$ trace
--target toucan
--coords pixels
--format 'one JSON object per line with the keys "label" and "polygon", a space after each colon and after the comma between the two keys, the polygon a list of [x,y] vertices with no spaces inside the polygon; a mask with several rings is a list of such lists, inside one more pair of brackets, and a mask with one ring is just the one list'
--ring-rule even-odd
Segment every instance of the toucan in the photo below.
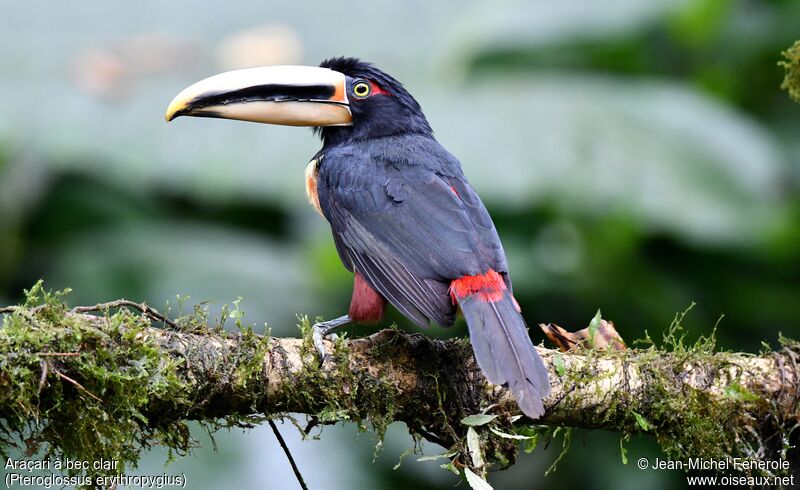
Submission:
{"label": "toucan", "polygon": [[324,362],[323,338],[345,324],[377,322],[383,318],[387,302],[415,324],[426,328],[432,321],[444,327],[453,325],[459,307],[465,318],[476,361],[489,382],[510,388],[522,413],[533,419],[541,418],[550,388],[547,371],[532,342],[512,289],[506,256],[490,214],[463,173],[460,162],[439,144],[418,102],[396,79],[367,62],[352,57],[335,57],[322,62],[319,66],[267,66],[230,71],[201,80],[180,92],[167,107],[166,120],[182,116],[225,118],[273,124],[313,127],[322,139],[322,149],[311,159],[304,176],[309,203],[330,223],[334,243],[343,264],[354,276],[353,294],[347,315],[314,325],[314,342]]}

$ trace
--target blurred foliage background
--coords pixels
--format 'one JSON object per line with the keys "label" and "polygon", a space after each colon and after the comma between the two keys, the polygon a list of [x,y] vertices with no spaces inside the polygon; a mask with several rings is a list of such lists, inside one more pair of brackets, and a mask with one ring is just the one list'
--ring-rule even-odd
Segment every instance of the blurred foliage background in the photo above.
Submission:
{"label": "blurred foliage background", "polygon": [[[302,169],[320,145],[308,130],[185,118],[167,126],[162,115],[170,98],[191,82],[226,69],[273,63],[314,64],[331,55],[364,57],[404,81],[423,106],[441,142],[458,157],[492,213],[505,244],[518,298],[530,325],[552,321],[571,329],[583,328],[599,307],[628,341],[649,334],[657,338],[677,312],[696,302],[686,321],[692,336],[708,334],[723,314],[717,332],[721,348],[755,352],[782,333],[800,338],[800,138],[800,107],[780,91],[779,53],[799,37],[800,2],[788,0],[693,0],[529,1],[398,2],[357,6],[319,0],[295,3],[248,0],[202,8],[194,2],[144,0],[137,2],[9,3],[0,16],[0,117],[0,304],[14,303],[40,277],[52,288],[73,287],[72,302],[89,304],[124,297],[175,310],[178,296],[225,303],[242,296],[249,321],[270,326],[274,335],[297,335],[296,314],[336,316],[348,306],[351,279],[338,261],[326,224],[304,202]],[[413,456],[393,471],[401,453],[414,445],[403,426],[393,425],[374,463],[375,437],[346,424],[325,429],[319,441],[302,441],[290,423],[282,428],[311,488],[448,488],[458,481],[435,463],[417,463]],[[618,435],[578,430],[568,455],[548,477],[543,473],[560,452],[560,442],[521,457],[512,469],[491,476],[495,488],[681,488],[681,473],[644,471],[622,463]],[[206,435],[196,434],[203,446],[164,469],[165,454],[153,450],[136,470],[144,474],[186,472],[191,488],[292,488],[296,483],[269,429],[216,434],[217,452]],[[653,441],[643,436],[626,443],[630,461],[661,454]],[[463,324],[451,330],[429,329],[430,335],[467,335]],[[411,329],[396,313],[391,319]]]}

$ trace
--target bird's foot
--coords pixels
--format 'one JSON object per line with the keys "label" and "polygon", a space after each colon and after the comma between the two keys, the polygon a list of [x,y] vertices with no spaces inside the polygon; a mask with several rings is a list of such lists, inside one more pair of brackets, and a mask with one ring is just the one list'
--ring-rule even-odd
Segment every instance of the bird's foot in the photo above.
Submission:
{"label": "bird's foot", "polygon": [[313,344],[319,356],[320,364],[323,364],[328,355],[324,346],[323,339],[328,338],[335,341],[337,337],[334,332],[338,329],[352,322],[351,318],[347,315],[335,319],[324,322],[315,323],[312,327],[312,338]]}

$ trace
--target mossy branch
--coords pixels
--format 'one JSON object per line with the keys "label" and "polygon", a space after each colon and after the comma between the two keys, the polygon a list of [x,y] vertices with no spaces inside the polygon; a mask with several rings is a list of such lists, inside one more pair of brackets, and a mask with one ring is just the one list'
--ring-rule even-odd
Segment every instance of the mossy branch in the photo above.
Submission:
{"label": "mossy branch", "polygon": [[[71,310],[50,296],[42,305],[7,308],[0,334],[0,453],[21,442],[31,451],[84,460],[111,459],[135,465],[141,449],[158,444],[183,454],[193,445],[185,421],[196,420],[210,427],[245,426],[292,413],[307,414],[313,426],[348,420],[382,435],[389,422],[404,421],[412,434],[446,446],[455,468],[460,465],[481,470],[513,464],[520,438],[535,446],[536,437],[549,436],[548,426],[598,428],[620,432],[624,438],[641,431],[652,434],[671,457],[726,457],[775,458],[788,456],[790,433],[798,419],[798,345],[787,341],[781,350],[757,355],[713,351],[711,341],[686,347],[679,338],[668,351],[654,347],[624,351],[569,353],[537,348],[550,372],[553,389],[544,419],[534,422],[520,417],[510,391],[486,383],[474,359],[467,339],[443,341],[387,329],[365,338],[336,341],[326,346],[333,354],[321,367],[309,338],[272,338],[255,335],[248,327],[233,333],[205,324],[203,317],[188,316],[167,324],[147,308],[107,310],[90,315],[88,307]],[[468,425],[478,432],[480,458],[475,458],[475,433],[467,437]]]}

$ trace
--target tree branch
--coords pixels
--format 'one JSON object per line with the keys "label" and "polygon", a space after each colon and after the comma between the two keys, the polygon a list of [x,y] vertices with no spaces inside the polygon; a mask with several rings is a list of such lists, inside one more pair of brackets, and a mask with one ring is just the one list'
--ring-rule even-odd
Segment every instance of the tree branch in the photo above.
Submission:
{"label": "tree branch", "polygon": [[[78,424],[84,415],[104,413],[122,426],[85,426],[104,435],[118,430],[124,440],[134,440],[143,447],[156,443],[185,451],[190,446],[183,421],[196,419],[215,426],[245,424],[257,413],[272,418],[291,413],[307,414],[321,424],[347,420],[370,425],[381,435],[390,422],[405,422],[411,432],[456,451],[456,463],[471,465],[464,441],[466,430],[461,418],[486,411],[498,417],[478,427],[487,462],[501,466],[513,463],[519,441],[505,436],[545,430],[539,424],[569,427],[600,428],[628,435],[638,432],[651,433],[672,457],[723,457],[735,455],[755,458],[786,457],[788,437],[798,419],[798,345],[788,342],[777,352],[755,355],[712,351],[709,344],[686,347],[679,343],[670,351],[651,348],[625,351],[567,353],[536,347],[550,372],[553,393],[546,402],[546,416],[535,422],[520,417],[509,390],[489,385],[482,376],[466,339],[442,340],[387,329],[365,338],[325,342],[331,355],[321,367],[309,338],[262,338],[245,329],[235,334],[215,328],[200,329],[166,321],[142,307],[140,317],[125,309],[98,316],[56,305],[37,309],[17,307],[7,317],[0,332],[0,423],[0,432],[27,439],[26,444],[46,444],[49,452],[84,452],[85,436],[79,446],[59,424]],[[151,326],[151,318],[175,327],[169,330]],[[98,442],[95,451],[123,451]],[[134,454],[111,454],[119,459],[135,462]]]}

